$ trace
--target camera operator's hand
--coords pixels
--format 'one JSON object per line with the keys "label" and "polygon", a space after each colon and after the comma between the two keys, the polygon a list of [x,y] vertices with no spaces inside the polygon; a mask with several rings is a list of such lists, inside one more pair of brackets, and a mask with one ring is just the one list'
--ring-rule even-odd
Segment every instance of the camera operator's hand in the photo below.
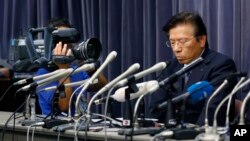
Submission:
{"label": "camera operator's hand", "polygon": [[[58,42],[60,43],[57,43],[55,49],[53,51],[53,55],[56,56],[71,56],[71,51],[70,46],[69,48],[67,44],[62,44],[62,42]],[[59,68],[68,68],[69,66],[69,64],[68,63],[62,64],[61,63],[59,64],[55,62]]]}

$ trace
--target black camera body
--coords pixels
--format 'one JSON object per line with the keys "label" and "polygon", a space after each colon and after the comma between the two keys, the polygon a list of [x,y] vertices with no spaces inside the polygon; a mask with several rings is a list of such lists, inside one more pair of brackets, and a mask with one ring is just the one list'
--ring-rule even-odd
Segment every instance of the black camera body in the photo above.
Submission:
{"label": "black camera body", "polygon": [[29,30],[25,39],[15,40],[13,47],[17,48],[17,55],[15,55],[17,59],[13,66],[13,70],[16,72],[32,72],[36,70],[41,67],[51,67],[51,62],[60,63],[69,63],[75,60],[75,59],[79,59],[85,61],[90,59],[94,61],[98,59],[102,51],[102,47],[100,41],[96,38],[91,38],[86,41],[80,43],[73,46],[72,51],[72,56],[55,56],[51,53],[57,43],[60,41],[63,43],[77,43],[80,38],[80,33],[74,28],[63,28],[45,27],[40,28],[32,28]]}

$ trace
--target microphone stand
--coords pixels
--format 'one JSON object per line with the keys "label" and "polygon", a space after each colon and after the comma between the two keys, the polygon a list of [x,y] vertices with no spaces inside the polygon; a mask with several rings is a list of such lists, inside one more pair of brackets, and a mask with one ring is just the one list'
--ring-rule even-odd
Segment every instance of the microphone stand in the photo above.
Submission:
{"label": "microphone stand", "polygon": [[30,112],[29,101],[30,97],[29,93],[26,93],[26,98],[24,99],[26,99],[24,113],[24,117],[25,119],[29,119],[30,117]]}
{"label": "microphone stand", "polygon": [[22,126],[28,126],[37,122],[41,122],[43,120],[40,120],[36,119],[36,87],[31,87],[30,91],[30,95],[28,96],[27,97],[25,111],[25,115],[28,115],[30,116],[28,117],[25,116],[25,120],[18,122],[21,123]]}
{"label": "microphone stand", "polygon": [[134,82],[136,80],[130,79],[132,80],[129,80],[128,84],[128,88],[125,89],[125,100],[123,108],[123,119],[122,123],[123,127],[126,127],[124,128],[128,127],[128,128],[132,127],[132,123],[131,123],[133,119],[132,114],[132,106],[130,100],[130,94],[132,93],[136,93],[138,91],[138,87],[136,86]]}
{"label": "microphone stand", "polygon": [[186,104],[187,98],[185,98],[182,103],[180,110],[180,124],[182,129],[186,128],[186,126],[184,122],[185,122],[185,118],[186,114],[185,109],[186,111]]}
{"label": "microphone stand", "polygon": [[109,100],[108,105],[108,107],[107,116],[113,118],[114,119],[115,118],[113,114],[112,115],[113,108],[113,104],[114,100],[113,99]]}
{"label": "microphone stand", "polygon": [[143,98],[142,98],[140,103],[139,104],[140,110],[138,112],[138,118],[141,120],[137,121],[139,123],[136,123],[140,125],[140,122],[143,127],[144,127],[148,126],[146,121],[145,118],[145,102]]}
{"label": "microphone stand", "polygon": [[167,110],[165,116],[165,127],[167,128],[171,128],[176,126],[177,124],[177,120],[175,118],[175,114],[173,109],[174,107],[172,101],[172,94],[174,90],[174,88],[171,83],[172,82],[168,83],[167,84],[166,88],[168,96],[167,103]]}
{"label": "microphone stand", "polygon": [[60,94],[63,98],[64,97],[66,96],[64,91],[65,89],[66,88],[62,85],[61,84],[58,88],[58,93],[57,91],[55,92],[53,97],[51,101],[51,114],[50,112],[51,119],[55,119],[55,117],[59,115],[59,111],[58,106],[59,98]]}
{"label": "microphone stand", "polygon": [[[134,110],[132,126],[132,128],[122,129],[123,130],[118,130],[118,134],[121,135],[131,136],[130,140],[133,140],[133,135],[151,134],[157,133],[165,129],[162,128],[152,127],[145,126],[147,127],[140,127],[140,123],[138,122],[138,118],[137,118],[139,114],[140,113],[137,113],[140,103],[143,103],[140,101],[145,99],[143,99],[145,95],[141,95],[136,102]],[[143,109],[144,111],[144,108]]]}
{"label": "microphone stand", "polygon": [[46,117],[50,116],[51,117],[50,119],[46,119],[45,117],[44,121],[45,123],[43,127],[49,129],[54,127],[57,126],[68,123],[70,123],[73,121],[66,119],[56,119],[56,118],[60,113],[58,108],[58,104],[59,98],[60,97],[64,98],[66,95],[64,91],[65,89],[64,85],[59,85],[58,87],[58,91],[55,92],[51,101],[51,111],[49,115]]}

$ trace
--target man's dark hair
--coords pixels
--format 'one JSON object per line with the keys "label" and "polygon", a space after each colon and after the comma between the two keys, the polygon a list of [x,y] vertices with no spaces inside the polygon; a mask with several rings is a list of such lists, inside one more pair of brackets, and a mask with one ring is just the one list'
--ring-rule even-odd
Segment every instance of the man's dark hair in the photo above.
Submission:
{"label": "man's dark hair", "polygon": [[48,24],[49,27],[61,27],[59,26],[68,27],[72,27],[72,26],[68,20],[64,18],[54,18],[50,20]]}
{"label": "man's dark hair", "polygon": [[72,28],[72,32],[71,30],[68,31],[70,35],[71,34],[75,34],[71,36],[69,35],[66,36],[68,37],[63,36],[65,37],[55,36],[57,35],[53,36],[53,43],[55,44],[59,42],[60,41],[62,41],[64,43],[75,43],[79,41],[81,34],[80,36],[80,32],[71,25],[68,19],[62,18],[53,18],[48,22],[47,27],[49,27],[51,30],[55,30],[56,28],[63,27],[68,28]]}
{"label": "man's dark hair", "polygon": [[[188,23],[193,25],[195,30],[195,37],[198,37],[202,35],[206,35],[207,37],[207,32],[206,27],[201,17],[198,13],[186,12],[182,12],[173,16],[166,24],[163,28],[163,32],[164,30],[167,34],[167,36],[169,36],[169,32],[170,30],[178,25],[182,24],[186,24]],[[206,45],[204,46],[208,47],[208,43],[206,40]]]}

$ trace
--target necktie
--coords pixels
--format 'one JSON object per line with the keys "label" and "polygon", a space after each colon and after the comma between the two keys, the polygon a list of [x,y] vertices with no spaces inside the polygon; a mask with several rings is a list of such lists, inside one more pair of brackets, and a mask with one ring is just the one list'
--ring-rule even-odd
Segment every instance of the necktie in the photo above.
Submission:
{"label": "necktie", "polygon": [[187,84],[189,77],[191,73],[191,71],[190,71],[186,73],[185,73],[184,77],[185,81],[185,86]]}

